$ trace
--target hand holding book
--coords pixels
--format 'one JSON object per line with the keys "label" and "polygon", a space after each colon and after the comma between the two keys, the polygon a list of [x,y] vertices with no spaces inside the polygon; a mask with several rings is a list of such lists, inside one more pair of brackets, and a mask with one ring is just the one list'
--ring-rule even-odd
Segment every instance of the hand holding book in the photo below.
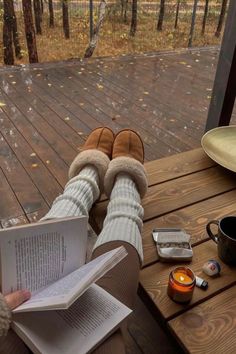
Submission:
{"label": "hand holding book", "polygon": [[31,295],[31,293],[27,290],[19,290],[12,293],[5,295],[5,300],[11,310],[12,310],[16,308],[22,304],[26,301],[30,299]]}
{"label": "hand holding book", "polygon": [[[107,335],[114,330],[132,311],[94,283],[124,258],[127,253],[124,247],[119,247],[101,255],[86,264],[87,232],[87,217],[76,217],[65,219],[55,220],[12,228],[10,229],[0,230],[0,250],[2,291],[13,313],[12,320],[12,327],[15,331],[34,353],[55,354],[59,352],[76,353],[79,347],[81,354],[86,353],[93,348]],[[19,290],[29,288],[30,291]],[[49,333],[51,338],[48,342]]]}

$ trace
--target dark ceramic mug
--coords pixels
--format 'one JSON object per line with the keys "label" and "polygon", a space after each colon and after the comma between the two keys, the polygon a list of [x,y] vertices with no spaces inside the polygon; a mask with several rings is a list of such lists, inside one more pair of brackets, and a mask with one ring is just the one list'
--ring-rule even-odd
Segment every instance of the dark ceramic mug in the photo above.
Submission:
{"label": "dark ceramic mug", "polygon": [[[236,216],[227,216],[218,221],[219,220],[213,220],[208,223],[206,227],[207,232],[210,237],[218,246],[218,254],[222,261],[227,264],[232,265],[236,265]],[[218,230],[217,234],[213,234],[211,230],[211,225],[214,224],[218,226]]]}

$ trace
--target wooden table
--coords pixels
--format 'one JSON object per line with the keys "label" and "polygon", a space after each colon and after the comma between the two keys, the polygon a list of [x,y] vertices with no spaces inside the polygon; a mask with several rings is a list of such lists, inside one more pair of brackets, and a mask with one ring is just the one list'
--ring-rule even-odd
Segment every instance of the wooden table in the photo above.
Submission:
{"label": "wooden table", "polygon": [[[217,165],[205,155],[202,148],[147,163],[146,165],[149,181],[149,191],[143,202],[145,213],[143,233],[144,263],[140,276],[140,294],[154,316],[166,326],[170,332],[177,340],[185,351],[191,353],[217,353],[232,354],[236,352],[236,268],[231,268],[221,262],[222,272],[220,277],[213,279],[203,274],[202,269],[204,262],[210,259],[218,259],[216,245],[207,236],[205,229],[206,223],[211,220],[220,218],[225,215],[236,214],[236,178],[235,174]],[[166,295],[169,272],[174,268],[173,264],[165,264],[158,261],[155,246],[150,233],[154,227],[182,227],[190,234],[194,253],[193,261],[189,265],[198,276],[206,279],[209,283],[209,289],[206,291],[196,288],[191,303],[187,305],[176,304]],[[97,230],[101,228],[107,204],[105,198],[94,209]]]}

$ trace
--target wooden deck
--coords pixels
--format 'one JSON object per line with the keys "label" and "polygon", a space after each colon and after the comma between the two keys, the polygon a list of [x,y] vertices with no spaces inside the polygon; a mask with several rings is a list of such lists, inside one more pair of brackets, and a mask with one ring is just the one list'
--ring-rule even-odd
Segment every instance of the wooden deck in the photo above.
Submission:
{"label": "wooden deck", "polygon": [[[93,59],[86,61],[73,61],[7,68],[0,68],[0,207],[0,227],[6,227],[17,224],[35,221],[46,213],[56,196],[61,193],[67,180],[68,167],[89,133],[94,128],[105,124],[115,131],[128,127],[137,130],[143,138],[145,145],[146,160],[152,160],[198,147],[204,130],[218,56],[218,48],[207,48],[195,50],[143,55],[132,57]],[[129,353],[176,353],[147,311],[139,301],[128,331],[132,334],[127,340]],[[232,121],[235,122],[235,113]]]}

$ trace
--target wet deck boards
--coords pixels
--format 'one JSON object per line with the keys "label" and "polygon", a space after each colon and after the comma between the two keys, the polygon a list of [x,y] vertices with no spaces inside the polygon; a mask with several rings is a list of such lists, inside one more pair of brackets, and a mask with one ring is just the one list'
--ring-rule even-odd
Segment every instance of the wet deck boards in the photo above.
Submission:
{"label": "wet deck boards", "polygon": [[[207,48],[189,51],[158,53],[130,57],[95,59],[84,61],[77,60],[65,62],[40,64],[31,66],[0,68],[0,189],[1,193],[0,204],[0,227],[8,227],[12,225],[36,221],[49,209],[56,196],[62,191],[67,179],[68,167],[80,149],[90,131],[96,127],[106,125],[116,132],[127,127],[138,131],[144,140],[146,157],[147,162],[200,146],[200,140],[204,130],[218,56],[218,48]],[[166,353],[172,352],[172,347],[165,343],[165,336],[160,334],[148,314],[138,304],[130,328],[131,337],[127,341],[130,353],[158,353],[166,345]],[[144,322],[140,321],[140,310],[144,319]],[[232,122],[236,121],[234,113]]]}

